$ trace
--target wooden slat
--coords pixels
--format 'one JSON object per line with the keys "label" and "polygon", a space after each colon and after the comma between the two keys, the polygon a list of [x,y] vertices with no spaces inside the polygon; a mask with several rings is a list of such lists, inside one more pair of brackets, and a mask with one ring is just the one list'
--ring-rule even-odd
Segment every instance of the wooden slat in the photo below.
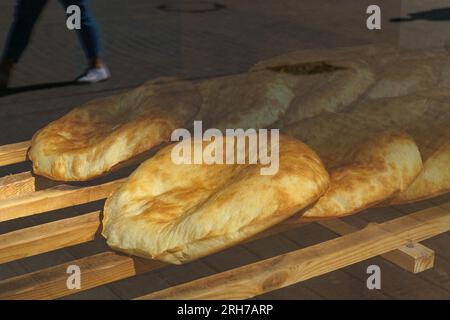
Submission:
{"label": "wooden slat", "polygon": [[440,206],[440,207],[445,209],[450,210],[450,202],[447,202],[443,204],[438,205]]}
{"label": "wooden slat", "polygon": [[8,199],[16,198],[21,196],[30,194],[34,192],[49,188],[54,187],[60,184],[60,182],[50,180],[46,178],[40,176],[36,176],[29,171],[8,175],[0,178],[0,201]]}
{"label": "wooden slat", "polygon": [[139,299],[246,299],[324,274],[396,249],[412,241],[421,241],[450,230],[450,212],[438,207],[434,207],[377,225],[371,225],[359,231],[309,247],[207,277],[176,286],[140,297]]}
{"label": "wooden slat", "polygon": [[[414,243],[410,243],[390,252],[383,254],[382,257],[389,261],[410,272],[416,274],[432,268],[434,265],[434,261],[435,255],[434,251],[419,243]],[[321,225],[337,234],[342,235],[348,234],[358,230],[359,229],[339,219],[332,220],[326,220],[318,222]]]}
{"label": "wooden slat", "polygon": [[[0,281],[0,299],[55,299],[72,294],[115,281],[120,280],[136,275],[166,266],[166,263],[153,260],[146,260],[110,252],[90,256],[20,276]],[[248,240],[252,241],[294,228],[304,224],[295,217],[264,232],[263,232]],[[66,271],[69,265],[75,265],[79,266],[82,273],[82,287],[78,290],[71,290],[66,287],[67,275]],[[41,249],[40,253],[55,250],[54,246],[50,242],[46,247]],[[80,226],[85,219],[76,217],[71,222]],[[85,237],[90,240],[95,234],[95,228],[90,231],[92,234]],[[41,231],[47,233],[48,228],[44,226]],[[60,232],[65,232],[63,227]],[[49,232],[48,236],[53,236]],[[32,251],[29,255],[33,255]]]}
{"label": "wooden slat", "polygon": [[[123,279],[159,268],[166,264],[158,261],[133,258],[112,252],[105,252],[73,261],[63,264],[17,277],[5,280],[0,282],[0,299],[54,299],[81,291],[87,290],[101,285],[107,283]],[[68,278],[67,269],[70,265],[75,265],[80,267],[81,272],[81,289],[68,289],[66,283]]]}
{"label": "wooden slat", "polygon": [[[93,240],[100,224],[100,212],[96,211],[76,217],[61,220],[23,229],[0,235],[0,263],[4,263],[25,257],[51,251],[74,244],[68,238],[68,242],[52,242],[56,235],[63,234],[72,232],[73,227],[83,230],[83,238],[80,238],[76,244]],[[293,221],[288,220],[285,222],[256,235],[252,238],[248,239],[249,242],[297,227],[303,223],[299,223],[297,218]],[[95,221],[94,225],[91,221]],[[26,251],[26,255],[22,254]]]}
{"label": "wooden slat", "polygon": [[125,179],[119,179],[99,185],[86,187],[77,187],[66,185],[60,185],[52,188],[39,191],[20,197],[0,201],[0,222],[27,216],[77,205],[99,200],[105,198],[125,181]]}
{"label": "wooden slat", "polygon": [[36,191],[35,184],[35,177],[29,172],[25,172],[17,174],[10,175],[0,178],[0,201],[2,200],[9,199],[32,193],[32,192]]}
{"label": "wooden slat", "polygon": [[72,218],[64,219],[49,223],[14,231],[0,235],[0,263],[4,263],[58,249],[82,243],[93,240],[100,225],[99,211]]}
{"label": "wooden slat", "polygon": [[435,256],[435,252],[431,249],[419,243],[411,243],[404,246],[395,251],[385,253],[382,257],[391,262],[412,273],[416,274],[432,268],[434,267]]}
{"label": "wooden slat", "polygon": [[0,146],[0,166],[4,166],[16,163],[23,162],[27,160],[27,153],[29,146],[30,148],[31,141],[25,141],[23,142]]}
{"label": "wooden slat", "polygon": [[[66,286],[67,275],[66,272],[68,266],[75,264],[79,266],[82,271],[83,277],[87,277],[86,282],[79,291],[85,290],[129,277],[163,267],[165,263],[146,260],[143,264],[142,259],[134,258],[109,252],[95,255],[76,260],[21,276],[5,280],[0,282],[0,298],[37,299],[54,299],[73,294],[74,290],[69,290]],[[305,223],[299,221],[297,217],[292,218],[248,240],[252,241],[294,228]],[[336,232],[351,232],[355,228],[339,220],[331,220],[335,222],[323,221],[320,224],[325,224]],[[51,243],[46,249],[46,251],[55,250]],[[103,270],[112,270],[117,267],[117,272],[103,272]],[[95,272],[101,273],[102,276],[95,277]],[[95,230],[92,230],[92,237],[95,237]],[[75,224],[79,223],[78,219],[75,219]]]}

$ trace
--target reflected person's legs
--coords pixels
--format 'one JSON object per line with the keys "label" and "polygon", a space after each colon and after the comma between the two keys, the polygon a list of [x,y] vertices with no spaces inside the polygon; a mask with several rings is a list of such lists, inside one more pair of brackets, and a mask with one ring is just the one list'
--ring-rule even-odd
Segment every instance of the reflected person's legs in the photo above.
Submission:
{"label": "reflected person's legs", "polygon": [[19,61],[29,42],[33,28],[48,0],[18,0],[15,9],[14,20],[9,32],[2,58],[0,64],[0,88],[6,87],[9,81],[9,78],[12,67]]}
{"label": "reflected person's legs", "polygon": [[60,0],[67,12],[67,8],[72,5],[76,5],[80,8],[81,18],[81,30],[76,30],[82,47],[89,64],[89,68],[86,73],[81,76],[77,81],[84,83],[94,83],[108,79],[110,76],[109,71],[101,58],[101,44],[100,33],[89,5],[89,0]]}
{"label": "reflected person's legs", "polygon": [[92,13],[88,0],[59,0],[66,10],[69,6],[74,5],[78,6],[80,8],[81,16],[81,29],[77,31],[80,43],[88,60],[91,67],[94,67],[100,58],[101,52],[101,44],[100,33],[97,25]]}

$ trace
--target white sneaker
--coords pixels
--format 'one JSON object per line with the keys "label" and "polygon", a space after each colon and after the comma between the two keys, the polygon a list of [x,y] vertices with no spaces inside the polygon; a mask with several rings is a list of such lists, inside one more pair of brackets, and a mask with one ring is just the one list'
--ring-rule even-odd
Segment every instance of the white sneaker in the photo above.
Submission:
{"label": "white sneaker", "polygon": [[79,77],[76,81],[77,83],[86,84],[90,84],[97,83],[103,81],[104,81],[110,78],[110,73],[107,67],[103,66],[99,68],[91,68],[87,70],[85,74]]}

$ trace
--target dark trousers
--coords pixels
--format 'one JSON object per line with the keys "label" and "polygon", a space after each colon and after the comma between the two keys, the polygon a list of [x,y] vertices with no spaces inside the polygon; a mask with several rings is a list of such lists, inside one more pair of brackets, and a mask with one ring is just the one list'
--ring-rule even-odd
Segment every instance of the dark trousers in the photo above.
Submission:
{"label": "dark trousers", "polygon": [[[10,60],[17,63],[29,43],[33,28],[36,22],[48,1],[49,0],[18,0],[15,8],[14,21],[10,29],[3,56],[3,60]],[[65,10],[71,5],[76,5],[80,7],[81,15],[81,29],[77,31],[78,36],[86,57],[90,60],[99,57],[101,48],[99,31],[89,6],[89,0],[59,0]]]}

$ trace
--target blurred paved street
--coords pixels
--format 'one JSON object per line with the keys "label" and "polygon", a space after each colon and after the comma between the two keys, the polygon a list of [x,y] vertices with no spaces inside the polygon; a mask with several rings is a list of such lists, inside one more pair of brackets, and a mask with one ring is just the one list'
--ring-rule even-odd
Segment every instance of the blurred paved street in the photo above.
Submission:
{"label": "blurred paved street", "polygon": [[[102,30],[105,50],[104,55],[114,77],[106,83],[87,87],[63,86],[64,82],[72,80],[84,70],[85,64],[75,33],[65,28],[65,14],[57,1],[50,1],[35,29],[32,41],[14,75],[12,83],[14,89],[9,95],[0,97],[0,119],[2,123],[0,144],[29,139],[38,128],[67,112],[70,108],[93,98],[138,85],[146,80],[161,76],[181,76],[194,77],[244,71],[259,60],[291,51],[310,48],[345,46],[382,42],[412,48],[419,48],[445,45],[450,39],[450,15],[447,0],[380,0],[375,1],[363,0],[285,0],[281,1],[263,0],[216,0],[225,6],[222,10],[197,13],[188,13],[159,10],[157,6],[182,4],[189,9],[208,5],[208,0],[128,0],[93,0],[94,12]],[[0,3],[0,48],[2,49],[12,17],[15,0],[5,0]],[[365,28],[366,9],[369,4],[378,4],[382,10],[382,30],[370,31]],[[403,17],[415,12],[412,21],[398,23],[390,22],[390,18]],[[430,9],[442,9],[430,13]]]}
{"label": "blurred paved street", "polygon": [[[183,4],[189,8],[208,5],[208,1],[138,0],[93,0],[94,12],[102,31],[105,51],[104,55],[114,77],[106,83],[85,87],[63,86],[63,82],[72,80],[84,70],[85,64],[83,55],[74,32],[66,29],[64,11],[57,1],[50,1],[37,25],[30,45],[14,74],[12,84],[14,88],[9,95],[0,97],[0,118],[2,122],[0,144],[4,144],[29,139],[36,130],[50,121],[59,117],[75,106],[96,97],[110,94],[139,84],[146,80],[161,76],[184,76],[193,77],[245,71],[258,60],[299,49],[356,45],[377,42],[398,43],[398,26],[388,22],[389,18],[400,14],[400,2],[389,0],[377,1],[382,8],[383,31],[368,31],[365,26],[366,7],[374,1],[348,0],[333,1],[327,0],[285,0],[281,1],[263,0],[216,0],[226,7],[217,11],[198,13],[185,13],[158,10],[161,4]],[[5,0],[0,3],[0,48],[2,49],[12,19],[14,0]]]}

